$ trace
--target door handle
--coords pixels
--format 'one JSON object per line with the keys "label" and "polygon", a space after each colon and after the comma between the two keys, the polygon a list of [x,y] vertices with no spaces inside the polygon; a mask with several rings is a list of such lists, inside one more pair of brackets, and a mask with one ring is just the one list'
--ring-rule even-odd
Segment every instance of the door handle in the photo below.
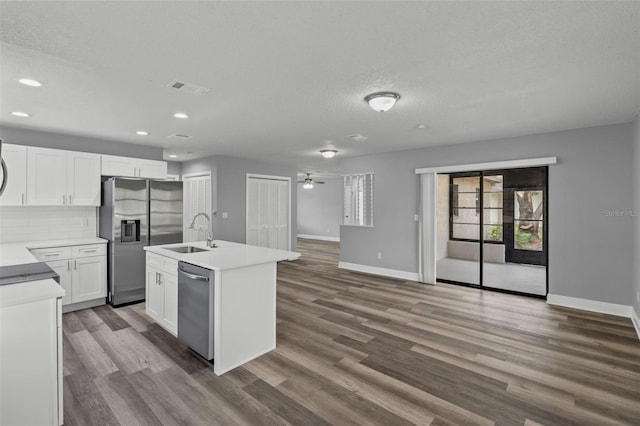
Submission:
{"label": "door handle", "polygon": [[205,276],[202,276],[188,273],[182,270],[178,270],[178,273],[184,275],[189,278],[194,280],[205,281],[209,281],[209,277]]}

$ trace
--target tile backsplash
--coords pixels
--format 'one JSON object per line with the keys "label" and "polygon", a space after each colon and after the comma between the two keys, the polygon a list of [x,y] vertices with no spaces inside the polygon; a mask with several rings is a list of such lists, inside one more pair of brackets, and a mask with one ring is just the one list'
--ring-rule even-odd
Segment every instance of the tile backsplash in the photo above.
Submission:
{"label": "tile backsplash", "polygon": [[97,207],[41,207],[29,206],[27,207],[0,207],[0,243],[24,241],[54,240],[93,237],[97,237]]}

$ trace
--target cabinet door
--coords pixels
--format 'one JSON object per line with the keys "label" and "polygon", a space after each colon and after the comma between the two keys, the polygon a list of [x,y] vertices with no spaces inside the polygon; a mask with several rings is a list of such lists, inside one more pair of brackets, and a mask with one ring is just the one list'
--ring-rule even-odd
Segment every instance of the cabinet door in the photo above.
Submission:
{"label": "cabinet door", "polygon": [[162,321],[163,313],[164,295],[163,288],[160,282],[160,273],[158,269],[147,265],[146,272],[146,312],[150,317],[159,322]]}
{"label": "cabinet door", "polygon": [[27,151],[25,146],[6,144],[2,144],[2,157],[5,161],[8,175],[7,185],[3,194],[0,198],[0,205],[9,206],[18,206],[26,204],[27,176]]}
{"label": "cabinet door", "polygon": [[72,303],[106,297],[107,293],[106,278],[106,256],[96,256],[70,260],[73,264],[72,275]]}
{"label": "cabinet door", "polygon": [[101,155],[101,174],[104,176],[114,176],[133,177],[137,177],[137,168],[136,159],[127,157],[105,155]]}
{"label": "cabinet door", "polygon": [[27,147],[27,204],[32,205],[62,205],[67,203],[67,188],[66,181],[67,177],[66,162],[66,151],[42,148]]}
{"label": "cabinet door", "polygon": [[95,206],[100,206],[101,180],[101,160],[100,155],[80,152],[67,152],[67,184],[68,204],[72,205]]}
{"label": "cabinet door", "polygon": [[72,303],[72,288],[71,284],[72,280],[71,266],[72,260],[60,260],[62,261],[47,262],[47,265],[56,272],[59,276],[59,284],[63,287],[65,291],[65,295],[62,299],[62,304],[64,305]]}
{"label": "cabinet door", "polygon": [[145,160],[138,160],[138,176],[143,178],[160,179],[165,179],[167,176],[167,164],[165,161]]}
{"label": "cabinet door", "polygon": [[165,328],[173,334],[177,336],[178,304],[178,298],[177,277],[165,273],[161,273],[161,283],[164,288],[164,297],[163,316],[162,318]]}

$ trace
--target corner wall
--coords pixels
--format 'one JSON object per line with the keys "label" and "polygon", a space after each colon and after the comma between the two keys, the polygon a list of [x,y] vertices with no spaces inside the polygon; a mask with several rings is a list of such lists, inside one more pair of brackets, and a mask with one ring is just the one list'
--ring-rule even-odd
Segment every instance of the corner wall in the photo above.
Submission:
{"label": "corner wall", "polygon": [[633,188],[634,202],[634,237],[634,255],[633,259],[634,269],[634,283],[632,296],[633,298],[633,307],[635,311],[636,330],[640,336],[640,116],[637,116],[633,123],[634,133],[633,137],[634,143],[634,184]]}
{"label": "corner wall", "polygon": [[[418,213],[419,180],[413,171],[418,168],[553,156],[558,156],[558,164],[549,167],[549,292],[553,294],[629,306],[631,298],[634,263],[633,250],[634,241],[633,234],[634,218],[627,216],[618,216],[616,212],[633,209],[633,124],[622,124],[447,146],[343,159],[342,164],[343,173],[375,172],[374,228],[342,227],[340,261],[413,273],[418,272],[418,225],[412,217]],[[376,259],[379,251],[383,259]]]}

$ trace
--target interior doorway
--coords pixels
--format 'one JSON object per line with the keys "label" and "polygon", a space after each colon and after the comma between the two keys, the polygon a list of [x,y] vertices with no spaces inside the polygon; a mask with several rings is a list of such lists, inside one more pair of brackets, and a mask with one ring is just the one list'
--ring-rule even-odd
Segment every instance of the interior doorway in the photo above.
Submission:
{"label": "interior doorway", "polygon": [[463,172],[437,175],[436,281],[489,288],[537,296],[546,296],[547,292],[547,202],[547,166],[541,167]]}
{"label": "interior doorway", "polygon": [[[184,226],[183,229],[183,238],[184,242],[206,241],[208,231],[213,232],[215,239],[215,212],[212,208],[212,185],[210,172],[201,173],[191,174],[183,176],[183,196],[184,200],[183,215]],[[194,225],[194,229],[189,227],[195,215],[202,212],[207,213],[212,223],[208,223],[201,217]],[[207,229],[208,225],[212,229]]]}
{"label": "interior doorway", "polygon": [[247,174],[246,199],[246,244],[285,250],[289,250],[291,242],[291,207],[290,203],[291,195],[291,178],[287,177],[271,176]]}

